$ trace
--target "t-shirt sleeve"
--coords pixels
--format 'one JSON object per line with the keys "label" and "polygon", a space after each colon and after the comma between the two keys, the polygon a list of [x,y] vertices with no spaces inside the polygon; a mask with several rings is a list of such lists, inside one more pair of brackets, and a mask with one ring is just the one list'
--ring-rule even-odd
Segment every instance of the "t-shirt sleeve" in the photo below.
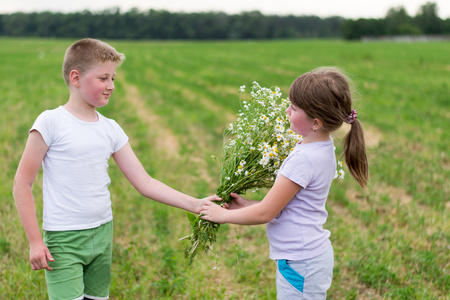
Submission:
{"label": "t-shirt sleeve", "polygon": [[313,178],[313,170],[312,165],[310,161],[306,155],[295,155],[288,158],[280,174],[292,181],[299,185],[304,189],[307,189],[308,185],[309,185]]}
{"label": "t-shirt sleeve", "polygon": [[115,120],[111,120],[114,128],[115,129],[116,137],[114,145],[114,153],[118,151],[124,146],[126,145],[129,139],[125,132],[122,128]]}
{"label": "t-shirt sleeve", "polygon": [[43,111],[37,118],[29,131],[30,134],[33,130],[34,130],[38,131],[41,135],[43,139],[47,146],[50,146],[52,142],[55,130],[55,123],[52,119],[49,111]]}

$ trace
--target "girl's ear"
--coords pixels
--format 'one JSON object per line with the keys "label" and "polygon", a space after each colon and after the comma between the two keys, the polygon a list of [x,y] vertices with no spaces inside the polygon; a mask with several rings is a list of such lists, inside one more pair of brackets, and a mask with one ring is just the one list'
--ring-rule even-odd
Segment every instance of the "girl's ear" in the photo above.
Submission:
{"label": "girl's ear", "polygon": [[80,72],[77,70],[72,70],[69,75],[69,77],[71,84],[75,86],[75,87],[79,87],[80,83]]}
{"label": "girl's ear", "polygon": [[323,124],[323,123],[320,119],[316,118],[314,119],[313,120],[312,126],[314,131],[320,130],[322,128]]}

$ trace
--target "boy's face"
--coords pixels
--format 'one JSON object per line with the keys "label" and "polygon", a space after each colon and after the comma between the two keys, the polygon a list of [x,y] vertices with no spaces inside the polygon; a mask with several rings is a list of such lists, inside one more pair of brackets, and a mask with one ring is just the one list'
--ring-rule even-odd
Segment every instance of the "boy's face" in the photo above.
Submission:
{"label": "boy's face", "polygon": [[81,96],[86,103],[92,106],[97,107],[101,107],[107,105],[110,97],[115,88],[114,81],[116,73],[116,63],[112,62],[107,62],[91,68],[80,76],[80,84],[79,88]]}

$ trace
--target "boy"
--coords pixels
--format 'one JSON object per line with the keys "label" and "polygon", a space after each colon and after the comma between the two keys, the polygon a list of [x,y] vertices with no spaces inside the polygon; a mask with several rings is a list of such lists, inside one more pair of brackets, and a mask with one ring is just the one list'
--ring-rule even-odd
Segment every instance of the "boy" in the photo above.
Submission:
{"label": "boy", "polygon": [[[63,76],[70,92],[70,98],[66,104],[55,109],[44,111],[36,120],[32,127],[15,177],[13,193],[19,215],[30,245],[30,262],[33,270],[45,269],[49,299],[108,299],[111,270],[112,240],[112,215],[110,195],[108,189],[110,179],[107,172],[108,160],[112,156],[120,169],[133,186],[145,197],[195,213],[199,212],[204,200],[196,199],[173,189],[148,175],[129,144],[127,135],[114,120],[105,118],[95,108],[107,105],[114,88],[116,69],[126,57],[107,44],[96,39],[82,39],[71,45],[66,52],[63,65]],[[32,186],[41,164],[44,172],[43,183],[44,214],[43,219],[44,238],[42,238],[36,217]],[[218,196],[210,196],[210,200],[218,199]]]}

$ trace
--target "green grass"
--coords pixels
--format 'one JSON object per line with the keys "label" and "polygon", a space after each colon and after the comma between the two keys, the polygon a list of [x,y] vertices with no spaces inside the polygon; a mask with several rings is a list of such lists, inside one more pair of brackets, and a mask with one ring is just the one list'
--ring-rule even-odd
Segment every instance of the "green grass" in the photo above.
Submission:
{"label": "green grass", "polygon": [[[209,156],[221,154],[223,129],[231,122],[240,106],[237,90],[242,85],[250,86],[255,79],[263,86],[280,86],[286,96],[290,84],[298,75],[321,65],[333,65],[343,68],[352,78],[359,92],[358,117],[365,127],[369,144],[370,184],[366,191],[361,190],[350,176],[333,184],[328,203],[329,218],[327,224],[335,252],[335,271],[328,299],[446,299],[450,289],[449,263],[450,259],[449,192],[449,144],[450,80],[449,43],[348,43],[340,41],[300,41],[180,42],[141,42],[109,41],[115,48],[128,57],[117,73],[116,90],[109,105],[99,111],[119,122],[128,134],[133,148],[150,174],[175,188],[199,197],[213,193],[217,185],[218,171],[216,163]],[[268,246],[263,225],[250,227],[226,225],[221,227],[215,252],[208,255],[200,254],[190,267],[184,257],[185,243],[177,240],[189,233],[190,228],[184,212],[143,198],[131,186],[111,160],[110,170],[115,229],[115,239],[111,299],[275,299],[275,265],[268,257]],[[28,130],[39,113],[65,103],[68,98],[68,91],[61,77],[61,64],[65,50],[73,40],[11,39],[1,38],[0,43],[0,199],[0,264],[0,299],[46,299],[44,273],[31,271],[28,261],[28,245],[15,208],[11,192],[14,175],[24,147]],[[34,187],[39,219],[42,214],[42,178],[40,173]],[[339,153],[342,133],[338,132],[336,139]]]}

